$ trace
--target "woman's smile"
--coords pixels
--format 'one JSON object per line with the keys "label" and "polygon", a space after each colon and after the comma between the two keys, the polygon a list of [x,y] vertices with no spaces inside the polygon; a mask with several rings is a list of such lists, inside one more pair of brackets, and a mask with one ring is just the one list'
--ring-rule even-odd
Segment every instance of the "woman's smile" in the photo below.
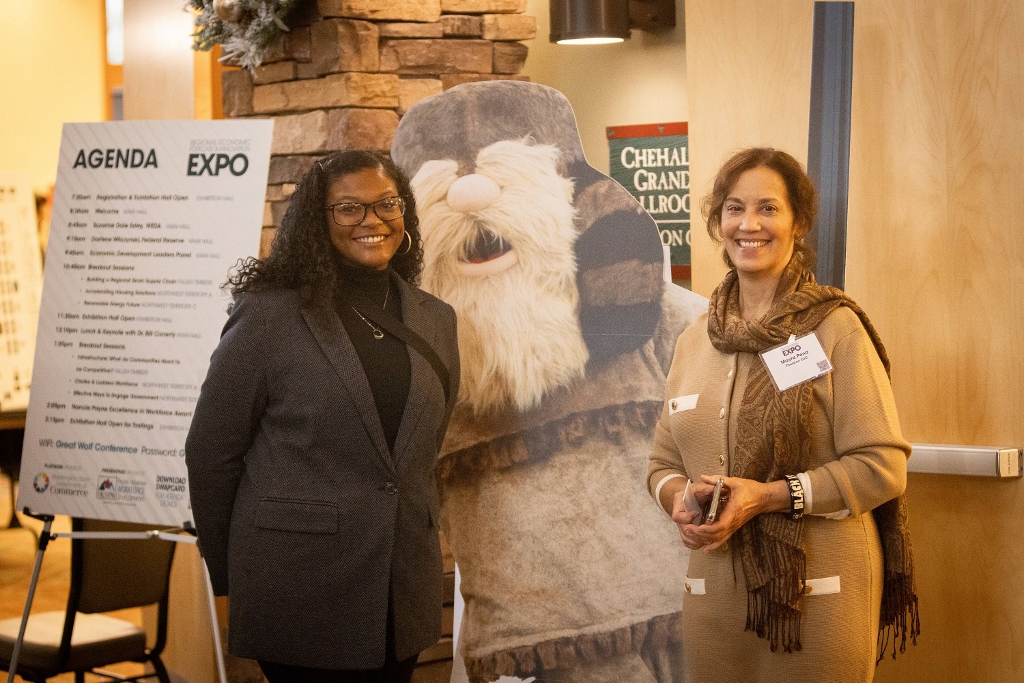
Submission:
{"label": "woman's smile", "polygon": [[353,240],[364,243],[378,243],[383,242],[391,234],[389,233],[383,234],[360,237],[356,237],[352,238]]}

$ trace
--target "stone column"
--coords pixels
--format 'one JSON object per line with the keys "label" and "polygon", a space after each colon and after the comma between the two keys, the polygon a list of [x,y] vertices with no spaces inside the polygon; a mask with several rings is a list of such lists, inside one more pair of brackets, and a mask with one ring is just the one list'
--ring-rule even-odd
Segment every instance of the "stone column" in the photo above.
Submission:
{"label": "stone column", "polygon": [[308,26],[295,27],[281,39],[253,74],[241,69],[223,73],[224,115],[229,118],[273,118],[275,123],[260,255],[266,256],[296,184],[316,158],[332,151],[358,148],[388,151],[400,117],[418,100],[465,82],[498,79],[529,80],[520,74],[529,49],[521,42],[536,36],[536,19],[525,14],[526,0],[317,0],[312,19]]}

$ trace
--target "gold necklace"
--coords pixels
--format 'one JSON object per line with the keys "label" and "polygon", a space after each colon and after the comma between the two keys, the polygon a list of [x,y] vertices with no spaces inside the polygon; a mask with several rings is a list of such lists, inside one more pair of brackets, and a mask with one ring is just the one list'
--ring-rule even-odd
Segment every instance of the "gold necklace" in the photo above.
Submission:
{"label": "gold necklace", "polygon": [[[350,306],[355,313],[372,329],[372,334],[375,340],[380,340],[384,338],[384,332],[379,327],[375,325],[358,311],[354,306]],[[382,309],[386,309],[386,305],[390,291],[390,282],[388,286],[382,307]]]}

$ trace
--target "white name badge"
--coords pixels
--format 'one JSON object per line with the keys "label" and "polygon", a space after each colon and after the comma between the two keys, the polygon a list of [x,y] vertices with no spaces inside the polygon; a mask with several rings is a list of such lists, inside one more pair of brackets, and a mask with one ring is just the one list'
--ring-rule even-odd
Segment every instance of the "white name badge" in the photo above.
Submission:
{"label": "white name badge", "polygon": [[778,391],[783,391],[831,372],[833,368],[814,332],[799,338],[791,337],[785,344],[765,351],[760,354]]}

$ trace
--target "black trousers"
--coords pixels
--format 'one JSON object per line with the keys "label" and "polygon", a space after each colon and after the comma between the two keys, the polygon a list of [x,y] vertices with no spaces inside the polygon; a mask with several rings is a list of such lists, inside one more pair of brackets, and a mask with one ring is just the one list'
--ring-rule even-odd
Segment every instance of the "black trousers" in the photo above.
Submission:
{"label": "black trousers", "polygon": [[280,664],[263,661],[258,662],[269,683],[409,683],[416,665],[417,657],[414,656],[403,661],[387,660],[382,668],[370,670],[330,670]]}
{"label": "black trousers", "polygon": [[269,683],[409,683],[416,665],[418,656],[414,656],[401,661],[397,660],[395,652],[393,612],[389,603],[386,633],[386,646],[385,663],[381,668],[368,670],[356,669],[340,670],[322,669],[276,663],[262,660],[257,661]]}

